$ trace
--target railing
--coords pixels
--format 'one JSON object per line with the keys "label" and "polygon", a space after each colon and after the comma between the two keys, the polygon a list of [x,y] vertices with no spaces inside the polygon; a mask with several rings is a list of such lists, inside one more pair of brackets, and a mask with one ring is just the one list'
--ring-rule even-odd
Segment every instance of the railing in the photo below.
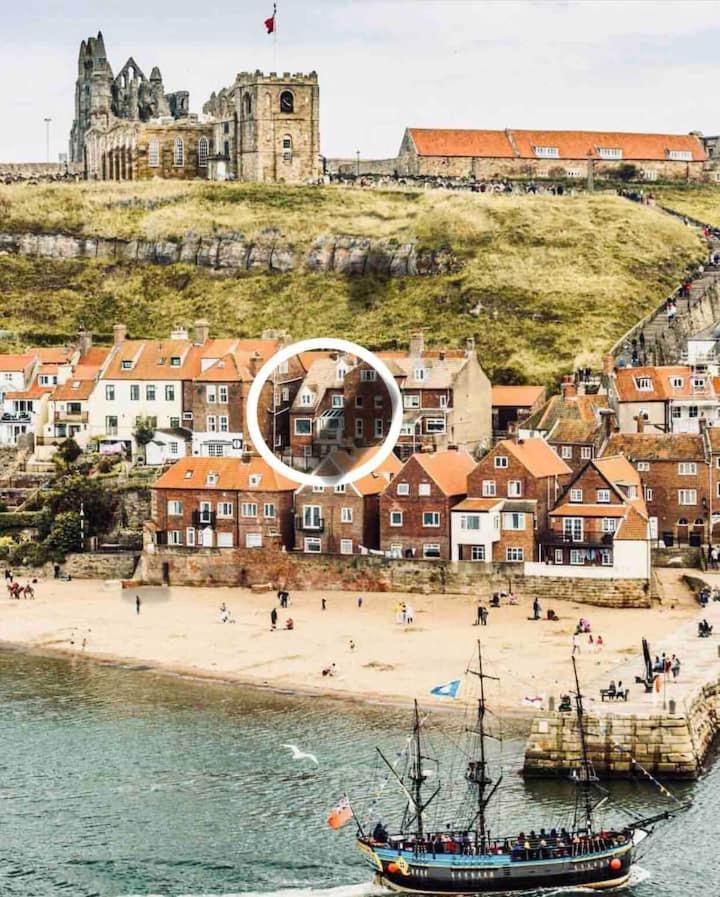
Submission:
{"label": "railing", "polygon": [[613,545],[614,533],[610,533],[591,531],[585,531],[579,539],[574,535],[560,531],[548,530],[539,531],[538,538],[538,542],[544,544],[573,547],[594,546],[594,545],[605,546]]}
{"label": "railing", "polygon": [[88,412],[71,413],[69,412],[55,412],[54,417],[54,422],[81,423],[87,423],[88,419]]}
{"label": "railing", "polygon": [[302,532],[320,533],[324,531],[325,518],[315,518],[310,521],[306,520],[302,515],[295,516],[295,530]]}
{"label": "railing", "polygon": [[15,413],[3,412],[0,418],[3,422],[16,422],[29,423],[31,420],[31,414],[24,412],[19,412]]}
{"label": "railing", "polygon": [[216,524],[217,516],[216,512],[202,512],[198,510],[194,510],[191,515],[193,525],[197,527],[198,526],[215,528]]}

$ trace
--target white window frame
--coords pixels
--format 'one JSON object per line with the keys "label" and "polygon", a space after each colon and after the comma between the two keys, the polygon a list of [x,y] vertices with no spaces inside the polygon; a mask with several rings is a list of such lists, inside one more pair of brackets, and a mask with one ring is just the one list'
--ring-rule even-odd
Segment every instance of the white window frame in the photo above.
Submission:
{"label": "white window frame", "polygon": [[424,528],[439,528],[441,524],[441,516],[439,511],[423,511],[422,518],[422,524]]}
{"label": "white window frame", "polygon": [[263,515],[265,518],[269,518],[273,519],[276,518],[276,505],[273,503],[264,503],[263,508]]}
{"label": "white window frame", "polygon": [[351,524],[353,521],[353,508],[349,507],[341,507],[341,523],[346,524]]}
{"label": "white window frame", "polygon": [[439,543],[423,543],[423,558],[425,559],[436,560],[440,558],[440,547]]}
{"label": "white window frame", "polygon": [[678,462],[678,474],[684,476],[693,476],[697,475],[697,462],[689,462]]}
{"label": "white window frame", "polygon": [[196,531],[194,527],[186,527],[186,545],[189,547],[194,547],[196,544]]}
{"label": "white window frame", "polygon": [[471,545],[470,557],[470,561],[475,562],[486,562],[486,548],[484,544],[481,545]]}
{"label": "white window frame", "polygon": [[608,489],[596,489],[596,503],[601,504],[605,504],[610,503],[611,499],[611,491]]}
{"label": "white window frame", "polygon": [[180,500],[168,500],[167,505],[167,512],[169,516],[182,516],[183,512],[183,502]]}
{"label": "white window frame", "polygon": [[418,496],[426,497],[431,495],[431,483],[418,483]]}
{"label": "white window frame", "polygon": [[592,446],[581,446],[580,452],[580,456],[582,460],[590,460],[592,457]]}
{"label": "white window frame", "polygon": [[340,553],[344,555],[351,555],[354,553],[353,546],[353,541],[350,539],[340,539]]}
{"label": "white window frame", "polygon": [[494,459],[494,467],[497,469],[506,469],[508,466],[508,457],[503,455],[496,455]]}
{"label": "white window frame", "polygon": [[570,491],[570,499],[569,499],[571,503],[583,503],[583,490],[578,488],[572,488]]}
{"label": "white window frame", "polygon": [[648,472],[650,469],[650,463],[646,461],[637,461],[636,468],[638,472]]}
{"label": "white window frame", "polygon": [[482,497],[496,497],[497,493],[496,482],[495,480],[482,480]]}
{"label": "white window frame", "polygon": [[303,549],[305,553],[322,553],[322,539],[319,537],[305,537],[303,543]]}
{"label": "white window frame", "polygon": [[408,496],[410,491],[409,483],[404,482],[400,483],[397,483],[396,488],[396,494],[399,496]]}
{"label": "white window frame", "polygon": [[403,526],[404,511],[392,510],[389,513],[389,526],[399,528]]}
{"label": "white window frame", "polygon": [[503,512],[503,529],[509,531],[523,531],[526,529],[525,512]]}
{"label": "white window frame", "polygon": [[[296,418],[294,421],[294,435],[299,436],[312,436],[312,418]],[[307,424],[308,428],[307,431],[299,429],[299,424]]]}
{"label": "white window frame", "polygon": [[697,505],[697,489],[678,489],[678,504],[690,506]]}
{"label": "white window frame", "polygon": [[233,502],[227,501],[218,501],[216,507],[217,517],[226,519],[233,518],[234,514],[234,507]]}
{"label": "white window frame", "polygon": [[510,498],[518,498],[522,496],[522,480],[508,480],[507,485],[507,496]]}
{"label": "white window frame", "polygon": [[240,505],[240,511],[241,517],[246,518],[257,518],[257,509],[258,507],[256,502],[242,502]]}
{"label": "white window frame", "polygon": [[524,548],[516,546],[506,546],[506,562],[512,562],[517,563],[524,562]]}
{"label": "white window frame", "polygon": [[262,548],[263,542],[263,537],[262,532],[246,532],[245,537],[245,547],[249,549]]}

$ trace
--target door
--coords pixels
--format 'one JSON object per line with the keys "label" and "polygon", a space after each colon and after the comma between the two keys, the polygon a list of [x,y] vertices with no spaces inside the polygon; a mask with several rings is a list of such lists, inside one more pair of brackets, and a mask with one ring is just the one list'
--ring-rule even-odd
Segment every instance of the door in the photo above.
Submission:
{"label": "door", "polygon": [[658,517],[649,517],[649,537],[651,541],[657,541],[658,537]]}
{"label": "door", "polygon": [[201,534],[202,538],[202,543],[203,547],[213,547],[213,529],[210,527],[204,527]]}

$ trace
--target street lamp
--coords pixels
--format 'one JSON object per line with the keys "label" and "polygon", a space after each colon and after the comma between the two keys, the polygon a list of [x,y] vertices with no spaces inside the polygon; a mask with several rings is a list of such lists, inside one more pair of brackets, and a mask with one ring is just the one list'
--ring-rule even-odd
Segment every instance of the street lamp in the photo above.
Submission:
{"label": "street lamp", "polygon": [[46,162],[49,163],[50,161],[50,124],[52,120],[50,117],[45,117],[44,120],[46,128]]}
{"label": "street lamp", "polygon": [[359,148],[356,152],[356,176],[359,177],[360,173],[360,152]]}

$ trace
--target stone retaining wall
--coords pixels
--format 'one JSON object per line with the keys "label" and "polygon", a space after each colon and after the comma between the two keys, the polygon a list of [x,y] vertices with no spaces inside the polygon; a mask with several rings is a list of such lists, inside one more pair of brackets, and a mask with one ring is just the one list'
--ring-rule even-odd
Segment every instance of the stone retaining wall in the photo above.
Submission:
{"label": "stone retaining wall", "polygon": [[[630,777],[636,772],[633,758],[650,773],[666,778],[694,779],[701,773],[703,761],[720,729],[718,717],[720,710],[720,678],[703,687],[685,708],[644,714],[609,713],[602,715],[587,715],[586,720],[586,738],[589,756],[598,774],[607,777]],[[526,748],[523,772],[530,777],[555,777],[568,774],[576,765],[581,752],[578,726],[574,713],[542,713],[533,722]]]}
{"label": "stone retaining wall", "polygon": [[258,583],[271,583],[273,588],[418,592],[433,592],[487,599],[496,591],[513,589],[522,595],[537,595],[549,608],[552,602],[572,601],[611,607],[649,607],[651,602],[649,588],[643,580],[583,580],[547,577],[524,577],[521,566],[509,564],[492,565],[490,569],[469,563],[438,563],[433,561],[394,559],[369,556],[348,557],[324,555],[309,555],[265,549],[183,549],[151,546],[143,553],[136,576],[148,583],[159,584],[167,577],[171,585],[213,586],[219,585],[248,587]]}
{"label": "stone retaining wall", "polygon": [[422,248],[411,242],[401,244],[351,236],[325,235],[316,239],[307,254],[300,256],[294,248],[277,237],[270,236],[258,241],[246,240],[241,234],[218,238],[187,236],[182,240],[149,241],[94,237],[80,237],[64,234],[22,234],[0,233],[0,254],[17,254],[23,256],[60,259],[101,259],[165,265],[183,263],[232,274],[249,271],[284,273],[300,268],[315,273],[332,273],[353,276],[371,275],[392,277],[409,276],[425,276],[454,273],[462,269],[463,261],[448,247]]}
{"label": "stone retaining wall", "polygon": [[[69,554],[62,566],[64,572],[75,578],[88,579],[128,579],[132,578],[138,559],[138,552],[119,552],[115,553],[90,552],[79,554]],[[48,575],[52,576],[51,568]]]}
{"label": "stone retaining wall", "polygon": [[30,180],[78,180],[83,172],[80,167],[72,163],[24,162],[26,163],[0,163],[0,181],[7,183]]}

